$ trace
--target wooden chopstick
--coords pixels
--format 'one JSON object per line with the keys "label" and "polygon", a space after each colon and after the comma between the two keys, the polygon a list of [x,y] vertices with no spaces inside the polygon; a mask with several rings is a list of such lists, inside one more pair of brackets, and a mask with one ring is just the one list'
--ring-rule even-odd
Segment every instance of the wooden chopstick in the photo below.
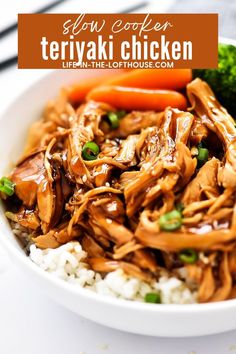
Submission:
{"label": "wooden chopstick", "polygon": [[[143,1],[139,3],[134,5],[135,6],[130,7],[119,12],[117,13],[122,14],[134,12],[138,10],[147,6],[148,5],[148,1]],[[0,71],[1,71],[12,65],[17,63],[18,57],[17,55],[0,62]],[[54,7],[67,0],[59,0],[43,8],[36,12],[34,13],[43,13],[47,11],[48,11]],[[7,35],[9,33],[14,30],[18,27],[17,23],[7,27],[7,28],[0,32],[0,38],[1,40],[1,35],[3,36]],[[2,33],[6,33],[4,34],[2,35]]]}

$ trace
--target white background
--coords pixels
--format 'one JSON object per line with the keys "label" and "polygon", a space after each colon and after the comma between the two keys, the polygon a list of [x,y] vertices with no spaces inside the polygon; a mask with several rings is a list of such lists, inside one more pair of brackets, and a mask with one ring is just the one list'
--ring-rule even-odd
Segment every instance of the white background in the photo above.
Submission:
{"label": "white background", "polygon": [[[129,334],[106,328],[79,317],[51,301],[42,292],[38,292],[30,281],[13,266],[4,251],[0,249],[0,354],[231,354],[236,353],[236,331],[213,336],[183,339],[171,339],[147,337]],[[13,67],[0,73],[0,110],[1,112],[20,91],[48,72],[44,70],[18,70]],[[56,12],[117,12],[127,8],[140,0],[108,0],[104,1],[92,0],[68,0],[64,5],[57,8]],[[0,29],[15,20],[17,12],[24,12],[33,11],[51,0],[1,0],[0,9]],[[16,33],[0,41],[0,60],[16,52]],[[152,0],[147,8],[143,9],[143,12],[165,12],[173,2],[172,0]]]}

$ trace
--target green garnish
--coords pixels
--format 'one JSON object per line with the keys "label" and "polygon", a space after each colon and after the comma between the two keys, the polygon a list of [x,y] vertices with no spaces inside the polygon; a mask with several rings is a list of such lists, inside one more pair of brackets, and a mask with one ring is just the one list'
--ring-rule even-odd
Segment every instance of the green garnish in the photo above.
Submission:
{"label": "green garnish", "polygon": [[235,101],[236,93],[236,48],[234,45],[224,44],[219,44],[218,51],[218,69],[197,69],[193,70],[193,76],[194,78],[198,77],[205,81],[210,85],[212,89],[219,101],[229,112],[234,117],[236,113],[236,99]]}
{"label": "green garnish", "polygon": [[95,142],[91,141],[89,142],[87,142],[83,147],[82,151],[82,155],[85,160],[94,160],[96,159],[98,155],[100,150],[98,145]]}
{"label": "green garnish", "polygon": [[107,117],[110,125],[112,129],[117,129],[119,126],[119,119],[120,119],[126,115],[126,111],[122,110],[123,111],[113,112],[108,112]]}
{"label": "green garnish", "polygon": [[160,304],[161,302],[161,298],[159,293],[147,293],[145,296],[145,302],[150,303],[156,303]]}
{"label": "green garnish", "polygon": [[184,207],[183,203],[180,202],[176,204],[176,210],[180,212],[181,214],[183,212],[184,208]]}
{"label": "green garnish", "polygon": [[192,264],[196,262],[198,258],[198,255],[196,251],[192,249],[185,249],[185,250],[180,251],[178,256],[180,260],[184,263]]}
{"label": "green garnish", "polygon": [[167,213],[161,216],[159,220],[159,225],[161,230],[168,231],[172,231],[176,230],[180,228],[182,224],[182,216],[181,212],[177,210],[173,210],[173,211]]}
{"label": "green garnish", "polygon": [[7,195],[8,196],[12,196],[14,193],[15,185],[12,181],[5,177],[2,177],[0,180],[0,191]]}
{"label": "green garnish", "polygon": [[119,119],[123,118],[127,113],[125,110],[122,110],[115,113],[117,114]]}
{"label": "green garnish", "polygon": [[200,166],[201,166],[206,162],[207,162],[209,156],[209,152],[207,148],[203,148],[200,144],[198,147],[198,152],[197,159]]}
{"label": "green garnish", "polygon": [[109,112],[107,116],[112,129],[115,129],[119,127],[119,120],[118,115],[114,112]]}

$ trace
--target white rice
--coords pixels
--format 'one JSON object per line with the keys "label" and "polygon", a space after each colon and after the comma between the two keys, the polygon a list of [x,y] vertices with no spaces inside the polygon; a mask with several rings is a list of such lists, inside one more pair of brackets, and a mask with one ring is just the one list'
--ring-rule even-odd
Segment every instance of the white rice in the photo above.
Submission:
{"label": "white rice", "polygon": [[85,263],[86,253],[82,248],[79,242],[73,241],[61,246],[56,249],[50,249],[42,250],[33,245],[30,246],[30,252],[29,256],[34,263],[44,270],[72,284],[86,288],[97,293],[114,297],[130,300],[143,301],[146,294],[152,292],[159,292],[161,297],[161,302],[165,304],[172,304],[170,303],[180,304],[195,303],[197,300],[197,293],[190,290],[184,282],[175,277],[171,277],[164,273],[158,281],[151,284],[146,283],[137,278],[132,277],[126,274],[121,269],[108,273],[103,279],[100,274],[95,272],[89,268],[88,264]]}

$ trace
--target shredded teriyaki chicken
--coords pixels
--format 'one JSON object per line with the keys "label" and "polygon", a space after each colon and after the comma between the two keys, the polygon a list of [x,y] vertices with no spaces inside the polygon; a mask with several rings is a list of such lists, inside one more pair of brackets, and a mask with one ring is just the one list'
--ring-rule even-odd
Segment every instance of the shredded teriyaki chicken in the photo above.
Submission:
{"label": "shredded teriyaki chicken", "polygon": [[40,120],[34,123],[30,129],[24,153],[8,178],[15,184],[15,194],[7,199],[7,217],[30,231],[30,242],[42,249],[55,248],[72,240],[78,240],[87,254],[87,262],[93,270],[105,274],[120,268],[128,274],[149,282],[158,279],[162,270],[194,284],[198,292],[198,302],[215,302],[235,297],[236,289],[236,129],[234,120],[219,103],[209,86],[198,78],[186,85],[190,109],[183,111],[168,106],[164,112],[144,111],[118,112],[117,108],[101,102],[89,101],[77,107],[70,105],[66,92],[62,92],[59,100],[49,104]]}

